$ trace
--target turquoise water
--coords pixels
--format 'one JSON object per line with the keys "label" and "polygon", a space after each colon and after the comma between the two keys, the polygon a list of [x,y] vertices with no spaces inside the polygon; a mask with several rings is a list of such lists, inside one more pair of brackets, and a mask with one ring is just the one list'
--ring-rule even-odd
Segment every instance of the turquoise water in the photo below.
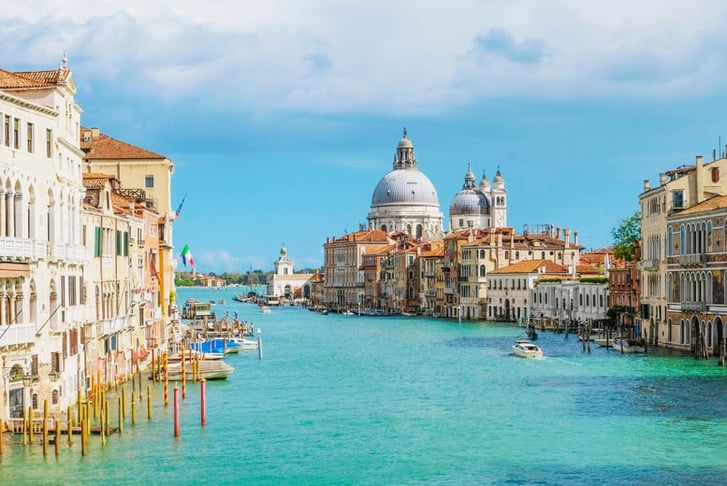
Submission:
{"label": "turquoise water", "polygon": [[172,407],[164,409],[159,390],[155,390],[154,419],[147,423],[144,411],[135,427],[127,420],[122,436],[113,435],[103,447],[98,437],[92,437],[87,456],[81,456],[78,440],[71,448],[64,444],[60,456],[43,456],[41,448],[6,444],[0,460],[0,483],[36,484],[107,483],[112,484],[539,484],[727,484],[727,369],[688,357],[622,355],[595,346],[589,355],[575,337],[542,333],[538,342],[546,356],[543,360],[525,360],[511,356],[511,346],[522,329],[502,325],[427,319],[323,315],[292,307],[274,308],[270,314],[260,314],[255,305],[232,302],[235,289],[178,289],[178,298],[225,299],[227,304],[215,306],[218,313],[235,311],[262,330],[263,360],[254,350],[225,358],[236,370],[227,381],[208,383],[208,425],[200,427],[198,387],[190,385],[182,407],[181,438],[173,438]]}

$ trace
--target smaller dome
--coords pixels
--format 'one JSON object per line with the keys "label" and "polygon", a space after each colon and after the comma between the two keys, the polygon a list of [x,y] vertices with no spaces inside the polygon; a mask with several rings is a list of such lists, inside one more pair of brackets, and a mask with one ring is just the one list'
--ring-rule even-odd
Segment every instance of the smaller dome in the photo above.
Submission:
{"label": "smaller dome", "polygon": [[489,203],[487,198],[481,190],[476,187],[475,182],[475,177],[469,164],[465,178],[465,182],[461,190],[455,195],[450,204],[450,216],[475,215],[489,215]]}

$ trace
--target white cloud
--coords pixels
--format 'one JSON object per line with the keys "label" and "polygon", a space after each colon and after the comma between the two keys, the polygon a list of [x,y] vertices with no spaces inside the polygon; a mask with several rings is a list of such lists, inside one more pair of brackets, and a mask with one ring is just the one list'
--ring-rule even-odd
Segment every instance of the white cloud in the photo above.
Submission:
{"label": "white cloud", "polygon": [[721,88],[726,77],[723,26],[727,13],[727,4],[714,1],[688,2],[648,0],[637,2],[618,0],[601,4],[576,0],[548,1],[497,1],[457,0],[445,4],[434,0],[344,2],[325,0],[290,2],[279,0],[258,1],[218,0],[201,6],[194,0],[73,2],[32,0],[5,5],[0,30],[4,41],[0,51],[6,69],[54,65],[66,49],[78,77],[122,83],[129,90],[174,101],[203,98],[210,104],[256,112],[272,108],[332,112],[354,109],[393,112],[433,111],[485,97],[512,95],[575,97],[646,96],[676,96]]}

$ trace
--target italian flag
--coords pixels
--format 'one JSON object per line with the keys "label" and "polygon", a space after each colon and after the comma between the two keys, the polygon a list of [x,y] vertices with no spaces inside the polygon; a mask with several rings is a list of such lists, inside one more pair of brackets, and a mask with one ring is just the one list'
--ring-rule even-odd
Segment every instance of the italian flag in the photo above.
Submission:
{"label": "italian flag", "polygon": [[188,262],[190,266],[194,267],[195,263],[194,264],[194,259],[189,249],[188,243],[187,245],[186,243],[181,253],[181,254],[182,261],[185,266],[187,266]]}

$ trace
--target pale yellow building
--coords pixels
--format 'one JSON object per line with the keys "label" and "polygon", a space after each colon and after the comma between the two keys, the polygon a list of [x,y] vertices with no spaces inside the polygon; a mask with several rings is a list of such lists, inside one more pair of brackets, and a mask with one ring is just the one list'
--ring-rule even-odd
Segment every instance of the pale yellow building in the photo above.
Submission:
{"label": "pale yellow building", "polygon": [[91,173],[103,173],[113,176],[122,182],[124,189],[124,195],[132,197],[135,193],[142,194],[148,208],[154,210],[158,215],[156,234],[159,241],[158,252],[155,256],[159,276],[158,289],[158,299],[162,318],[170,328],[169,332],[173,333],[178,322],[176,313],[174,281],[174,269],[176,261],[173,257],[173,238],[172,225],[175,216],[171,200],[171,183],[175,165],[167,157],[116,139],[100,132],[99,128],[82,128],[81,147],[84,152],[84,171]]}

